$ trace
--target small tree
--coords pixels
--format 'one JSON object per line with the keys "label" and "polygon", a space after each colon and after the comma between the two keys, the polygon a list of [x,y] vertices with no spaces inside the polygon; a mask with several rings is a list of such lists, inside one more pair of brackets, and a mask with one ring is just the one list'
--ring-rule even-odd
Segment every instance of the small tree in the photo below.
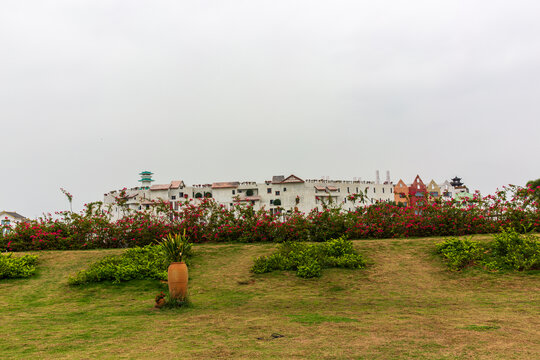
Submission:
{"label": "small tree", "polygon": [[62,192],[67,198],[69,202],[70,208],[70,212],[74,212],[72,210],[72,202],[73,196],[68,191],[63,188],[60,188],[60,189]]}
{"label": "small tree", "polygon": [[252,189],[248,189],[246,192],[246,195],[249,196],[253,196],[254,193]]}
{"label": "small tree", "polygon": [[281,204],[281,200],[279,199],[275,199],[273,203],[273,205],[278,206],[282,205]]}

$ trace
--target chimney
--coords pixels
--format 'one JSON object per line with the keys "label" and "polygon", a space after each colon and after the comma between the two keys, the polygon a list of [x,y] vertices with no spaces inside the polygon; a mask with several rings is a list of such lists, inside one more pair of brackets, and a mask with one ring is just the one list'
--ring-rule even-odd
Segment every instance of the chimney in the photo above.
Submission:
{"label": "chimney", "polygon": [[376,184],[380,184],[380,179],[379,170],[376,170]]}
{"label": "chimney", "polygon": [[390,178],[390,172],[391,171],[387,170],[386,175],[386,181],[389,185],[391,183]]}

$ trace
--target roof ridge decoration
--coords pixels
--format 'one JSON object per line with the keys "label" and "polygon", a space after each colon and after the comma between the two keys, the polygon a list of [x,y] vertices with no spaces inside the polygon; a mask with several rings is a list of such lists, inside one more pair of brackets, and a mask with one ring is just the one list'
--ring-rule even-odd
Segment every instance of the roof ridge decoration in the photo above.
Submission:
{"label": "roof ridge decoration", "polygon": [[285,179],[280,182],[282,183],[302,183],[306,182],[297,176],[293,174],[292,174],[286,178]]}

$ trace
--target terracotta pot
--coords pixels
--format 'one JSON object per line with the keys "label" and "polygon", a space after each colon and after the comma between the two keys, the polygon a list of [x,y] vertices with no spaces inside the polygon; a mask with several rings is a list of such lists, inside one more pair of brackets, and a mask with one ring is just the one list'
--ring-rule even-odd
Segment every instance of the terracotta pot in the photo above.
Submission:
{"label": "terracotta pot", "polygon": [[184,262],[174,262],[169,265],[168,270],[168,284],[170,296],[173,298],[183,300],[187,294],[188,274],[188,268]]}

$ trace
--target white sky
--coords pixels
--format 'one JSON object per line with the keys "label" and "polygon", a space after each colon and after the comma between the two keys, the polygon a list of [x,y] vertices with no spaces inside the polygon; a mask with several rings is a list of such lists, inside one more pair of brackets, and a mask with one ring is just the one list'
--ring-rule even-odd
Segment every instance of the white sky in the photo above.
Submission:
{"label": "white sky", "polygon": [[2,161],[0,184],[0,210],[16,211],[30,218],[69,207],[59,188],[64,187],[74,195],[74,210],[79,210],[84,202],[100,200],[108,190],[136,186],[140,170],[153,170],[157,184],[180,178],[189,184],[239,180],[264,181],[273,175],[293,173],[303,178],[333,178],[375,180],[375,170],[391,171],[392,180],[412,181],[415,175],[440,182],[458,174],[470,188],[489,193],[508,183],[522,184],[540,176],[540,1],[397,1],[275,1],[113,1],[44,1],[4,0],[0,2],[0,138]]}

